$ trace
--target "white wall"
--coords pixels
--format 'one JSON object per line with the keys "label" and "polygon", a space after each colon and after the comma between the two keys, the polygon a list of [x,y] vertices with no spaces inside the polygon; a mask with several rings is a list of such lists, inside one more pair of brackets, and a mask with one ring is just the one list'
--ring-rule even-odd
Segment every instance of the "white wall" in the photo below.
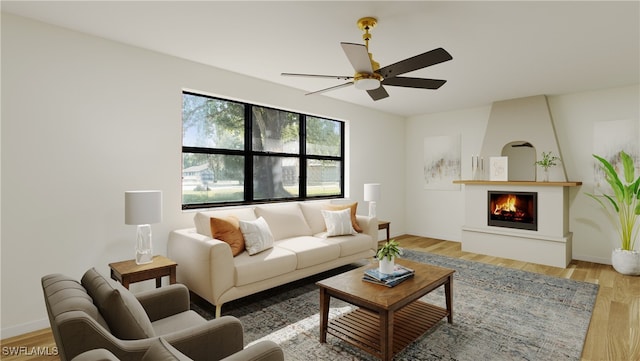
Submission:
{"label": "white wall", "polygon": [[[91,266],[108,275],[108,263],[133,258],[135,226],[124,225],[123,212],[124,190],[161,189],[164,197],[164,221],[153,226],[155,253],[166,254],[166,243],[169,230],[191,226],[193,213],[181,212],[181,90],[192,89],[226,97],[348,121],[348,196],[362,202],[358,213],[366,214],[367,208],[363,201],[363,182],[383,183],[383,195],[378,208],[379,217],[391,220],[394,234],[404,233],[403,220],[404,201],[401,191],[404,181],[404,148],[395,145],[404,143],[404,119],[320,96],[305,96],[299,91],[198,64],[2,13],[2,156],[1,303],[1,339],[48,326],[39,278],[48,273],[61,273],[78,278]],[[132,285],[133,291],[153,286],[148,283]]]}
{"label": "white wall", "polygon": [[[573,233],[573,259],[610,263],[611,241],[617,234],[604,217],[597,205],[583,193],[593,191],[593,159],[591,155],[594,151],[594,126],[596,122],[628,119],[640,122],[640,86],[633,86],[564,95],[548,96],[549,106],[556,130],[559,145],[569,181],[583,181],[583,186],[570,188],[570,229]],[[462,189],[458,191],[436,191],[423,189],[421,167],[424,136],[462,134],[462,179],[471,179],[471,154],[478,154],[485,134],[490,107],[476,108],[443,113],[416,116],[407,120],[406,135],[407,163],[406,192],[406,229],[409,234],[460,241],[460,228],[464,221]]]}

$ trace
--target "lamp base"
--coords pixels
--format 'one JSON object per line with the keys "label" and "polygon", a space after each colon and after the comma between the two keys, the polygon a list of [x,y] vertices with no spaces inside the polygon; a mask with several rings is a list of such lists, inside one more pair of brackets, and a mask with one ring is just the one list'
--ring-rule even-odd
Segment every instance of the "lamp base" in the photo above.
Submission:
{"label": "lamp base", "polygon": [[374,201],[370,201],[369,204],[369,217],[376,217],[376,202]]}
{"label": "lamp base", "polygon": [[137,236],[135,254],[135,260],[138,265],[151,263],[153,259],[152,240],[152,236],[151,227],[148,223],[143,225],[137,225]]}

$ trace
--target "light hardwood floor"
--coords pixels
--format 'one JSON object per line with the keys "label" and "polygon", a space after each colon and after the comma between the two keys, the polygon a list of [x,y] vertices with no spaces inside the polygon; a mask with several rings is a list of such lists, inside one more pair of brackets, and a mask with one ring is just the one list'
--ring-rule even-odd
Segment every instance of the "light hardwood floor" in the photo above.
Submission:
{"label": "light hardwood floor", "polygon": [[[614,271],[611,266],[581,261],[574,261],[565,269],[539,265],[530,263],[471,253],[461,251],[461,243],[414,236],[403,236],[394,238],[406,248],[469,260],[559,277],[594,283],[600,285],[592,317],[582,353],[582,361],[640,361],[640,277],[623,276]],[[35,354],[54,350],[55,346],[50,329],[46,329],[1,341],[2,349],[1,359],[6,361],[17,360],[58,360],[57,356],[42,356]],[[20,347],[24,351],[19,355],[10,355],[11,351],[19,350]]]}

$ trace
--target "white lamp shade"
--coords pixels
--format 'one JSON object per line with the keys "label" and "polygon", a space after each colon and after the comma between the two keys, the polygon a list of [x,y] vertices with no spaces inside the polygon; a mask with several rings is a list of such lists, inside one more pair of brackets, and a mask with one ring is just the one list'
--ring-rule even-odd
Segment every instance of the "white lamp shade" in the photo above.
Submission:
{"label": "white lamp shade", "polygon": [[125,224],[132,225],[137,225],[157,223],[162,221],[162,192],[158,190],[146,190],[142,191],[125,191]]}
{"label": "white lamp shade", "polygon": [[367,201],[376,201],[380,199],[381,189],[381,185],[378,183],[367,183],[369,184],[364,184],[364,200]]}

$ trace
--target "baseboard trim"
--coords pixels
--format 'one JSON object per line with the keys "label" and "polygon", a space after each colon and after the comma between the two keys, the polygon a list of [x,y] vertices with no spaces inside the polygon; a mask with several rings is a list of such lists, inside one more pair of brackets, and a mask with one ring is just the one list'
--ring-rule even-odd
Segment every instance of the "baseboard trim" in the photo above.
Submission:
{"label": "baseboard trim", "polygon": [[22,324],[1,329],[0,332],[0,339],[5,340],[5,339],[21,335],[40,330],[51,327],[47,318],[38,320]]}
{"label": "baseboard trim", "polygon": [[610,265],[611,265],[611,261],[610,257],[608,258],[598,257],[587,255],[579,255],[573,254],[573,258],[574,260],[583,261],[601,264]]}

